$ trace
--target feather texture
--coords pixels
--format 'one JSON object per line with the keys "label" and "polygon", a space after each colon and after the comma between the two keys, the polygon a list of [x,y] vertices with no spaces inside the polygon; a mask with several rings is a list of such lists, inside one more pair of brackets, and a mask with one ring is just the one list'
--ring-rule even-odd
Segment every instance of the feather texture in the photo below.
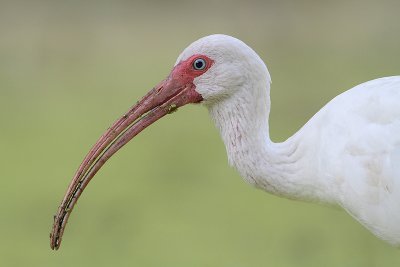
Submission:
{"label": "feather texture", "polygon": [[224,35],[211,35],[194,42],[179,56],[177,63],[195,54],[205,54],[216,62],[206,73],[195,80],[196,90],[203,96],[205,105],[219,130],[226,147],[229,163],[250,183],[271,193],[290,198],[305,200],[312,200],[340,205],[377,236],[395,245],[400,245],[400,76],[381,78],[361,84],[341,94],[332,100],[317,113],[296,133],[285,142],[275,143],[270,140],[269,133],[268,119],[270,108],[270,75],[264,63],[254,51],[240,40]]}

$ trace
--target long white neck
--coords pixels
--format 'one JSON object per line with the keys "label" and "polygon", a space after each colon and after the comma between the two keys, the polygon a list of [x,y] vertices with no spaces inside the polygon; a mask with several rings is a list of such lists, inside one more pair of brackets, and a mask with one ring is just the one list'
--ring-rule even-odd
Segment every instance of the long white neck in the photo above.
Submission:
{"label": "long white neck", "polygon": [[220,132],[226,148],[230,165],[234,166],[242,176],[250,183],[271,193],[293,199],[315,200],[323,202],[331,202],[327,197],[327,190],[325,182],[317,178],[314,170],[304,166],[309,166],[310,153],[303,148],[301,131],[282,143],[275,143],[270,140],[268,120],[270,108],[269,89],[269,80],[253,82],[246,84],[232,96],[208,106],[211,116]]}

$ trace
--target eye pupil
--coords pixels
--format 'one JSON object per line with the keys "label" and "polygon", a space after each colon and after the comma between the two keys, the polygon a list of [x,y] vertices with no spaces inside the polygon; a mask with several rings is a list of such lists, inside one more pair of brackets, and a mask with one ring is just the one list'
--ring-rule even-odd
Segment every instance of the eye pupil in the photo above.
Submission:
{"label": "eye pupil", "polygon": [[206,67],[206,63],[204,59],[200,58],[199,58],[195,60],[193,64],[194,69],[198,70],[202,70]]}

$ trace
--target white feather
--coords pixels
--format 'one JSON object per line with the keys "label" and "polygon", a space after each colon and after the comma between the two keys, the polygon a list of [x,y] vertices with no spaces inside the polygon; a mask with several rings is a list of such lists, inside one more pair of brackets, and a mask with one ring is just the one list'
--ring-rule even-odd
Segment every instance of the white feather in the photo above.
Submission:
{"label": "white feather", "polygon": [[205,54],[216,62],[206,73],[195,79],[196,90],[204,97],[204,103],[208,108],[225,144],[229,161],[248,182],[269,192],[290,198],[317,201],[340,205],[377,236],[395,245],[400,245],[400,76],[377,79],[357,86],[339,95],[331,101],[316,114],[294,135],[283,143],[273,143],[269,137],[268,119],[270,108],[270,75],[264,63],[254,51],[240,40],[224,35],[211,35],[198,40],[185,49],[178,59],[177,63],[195,54]]}

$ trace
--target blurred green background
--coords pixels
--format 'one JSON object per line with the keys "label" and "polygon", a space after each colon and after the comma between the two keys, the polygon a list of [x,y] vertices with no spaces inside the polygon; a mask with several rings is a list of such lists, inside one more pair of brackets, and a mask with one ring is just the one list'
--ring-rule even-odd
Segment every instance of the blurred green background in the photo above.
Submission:
{"label": "blurred green background", "polygon": [[83,195],[70,219],[61,249],[56,252],[49,250],[49,235],[53,216],[71,178],[87,151],[108,126],[151,88],[168,74],[178,55],[189,43],[205,35],[216,33],[230,34],[241,39],[254,48],[267,63],[273,79],[272,94],[271,135],[275,141],[282,141],[295,132],[332,97],[357,84],[378,77],[400,74],[400,1],[155,1],[0,1],[0,160],[0,266],[238,266],[400,266],[400,251],[377,239],[349,216],[339,209],[288,200],[269,195],[246,184],[227,164],[224,146],[204,107],[189,106],[151,126],[106,164]]}

